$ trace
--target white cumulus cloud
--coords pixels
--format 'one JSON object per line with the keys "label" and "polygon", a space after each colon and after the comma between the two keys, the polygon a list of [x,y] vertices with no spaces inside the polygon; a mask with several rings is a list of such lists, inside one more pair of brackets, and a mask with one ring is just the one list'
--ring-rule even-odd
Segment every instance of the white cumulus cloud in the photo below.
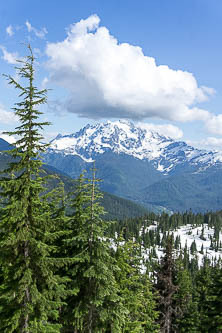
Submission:
{"label": "white cumulus cloud", "polygon": [[208,131],[209,132],[213,134],[220,135],[222,135],[222,114],[216,115],[210,114],[208,118],[205,123],[205,126]]}
{"label": "white cumulus cloud", "polygon": [[119,43],[117,39],[111,35],[107,28],[99,25],[101,21],[97,15],[93,15],[72,25],[68,30],[66,39],[56,43],[48,43],[46,51],[49,58],[48,65],[50,72],[50,80],[70,91],[70,97],[63,106],[67,111],[75,113],[82,117],[86,117],[94,119],[107,118],[128,118],[138,120],[152,117],[183,122],[208,118],[210,112],[194,107],[196,103],[205,101],[214,91],[207,87],[199,87],[193,74],[182,70],[174,70],[165,65],[157,65],[153,57],[145,56],[141,48],[127,43]]}
{"label": "white cumulus cloud", "polygon": [[19,59],[17,52],[12,53],[8,52],[6,48],[4,46],[0,45],[0,48],[3,54],[2,59],[4,59],[7,63],[11,64],[15,64],[17,63],[17,59]]}
{"label": "white cumulus cloud", "polygon": [[8,124],[15,123],[17,120],[17,118],[13,112],[9,111],[6,110],[3,105],[0,104],[0,123],[4,124]]}
{"label": "white cumulus cloud", "polygon": [[13,36],[14,33],[12,25],[8,25],[10,26],[6,27],[6,32],[10,37]]}
{"label": "white cumulus cloud", "polygon": [[171,124],[162,124],[144,123],[139,123],[138,125],[142,128],[143,128],[157,132],[162,135],[167,136],[174,139],[181,139],[183,136],[183,131],[179,128],[178,127]]}
{"label": "white cumulus cloud", "polygon": [[12,136],[5,134],[2,133],[4,132],[0,132],[0,138],[4,139],[6,141],[11,144],[15,143],[16,141],[16,139]]}
{"label": "white cumulus cloud", "polygon": [[25,23],[26,26],[29,33],[30,31],[30,33],[33,32],[36,36],[37,37],[41,39],[44,39],[46,34],[48,33],[47,29],[44,27],[39,30],[32,26],[30,22],[27,20]]}
{"label": "white cumulus cloud", "polygon": [[213,150],[222,151],[222,138],[214,137],[206,137],[206,138],[199,140],[193,141],[189,140],[185,141],[190,145],[201,149]]}

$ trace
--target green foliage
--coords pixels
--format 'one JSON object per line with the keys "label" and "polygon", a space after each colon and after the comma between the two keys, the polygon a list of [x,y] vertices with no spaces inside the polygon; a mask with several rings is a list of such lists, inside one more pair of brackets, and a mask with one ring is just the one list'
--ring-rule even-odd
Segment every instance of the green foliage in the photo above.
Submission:
{"label": "green foliage", "polygon": [[222,269],[221,262],[220,264],[212,269],[212,280],[213,282],[210,289],[209,293],[209,297],[207,301],[209,309],[208,316],[208,322],[209,332],[221,332],[222,330]]}
{"label": "green foliage", "polygon": [[198,309],[197,302],[193,300],[193,296],[194,290],[192,278],[191,274],[188,269],[185,268],[182,260],[179,258],[176,262],[176,269],[175,284],[177,287],[177,291],[174,295],[174,300],[175,314],[173,324],[175,331],[182,332],[194,332],[192,333],[198,332],[200,320],[200,317]]}
{"label": "green foliage", "polygon": [[[46,102],[46,90],[39,91],[34,84],[34,58],[30,47],[29,54],[17,69],[21,81],[17,82],[10,76],[6,76],[8,80],[19,92],[20,101],[15,104],[14,110],[21,124],[8,135],[16,135],[17,141],[13,147],[0,140],[0,147],[9,150],[0,156],[5,163],[0,181],[1,200],[0,219],[0,331],[7,333],[70,333],[133,333],[182,332],[193,333],[222,332],[222,272],[221,261],[216,259],[210,263],[208,258],[204,257],[202,266],[199,268],[197,247],[195,241],[182,249],[180,236],[173,237],[174,230],[183,225],[191,225],[192,228],[199,227],[197,234],[203,241],[206,227],[215,229],[211,237],[211,248],[217,251],[221,250],[222,211],[203,214],[193,214],[190,210],[183,213],[156,215],[128,202],[106,194],[104,200],[98,188],[98,180],[95,175],[96,169],[92,168],[92,177],[88,178],[82,173],[74,185],[72,180],[52,168],[43,166],[39,155],[47,148],[42,142],[41,130],[49,123],[39,121],[41,113],[37,108]],[[165,255],[159,262],[157,247],[163,247]],[[121,217],[120,221],[108,222],[110,217]],[[120,157],[123,165],[127,165],[129,159]],[[121,176],[119,191],[126,180]],[[109,207],[109,214],[104,215],[104,207]],[[140,212],[146,213],[141,217],[132,218]],[[132,182],[128,187],[129,193],[133,192]],[[115,161],[107,161],[107,169],[110,163],[113,167]],[[175,184],[171,184],[170,188],[178,189]],[[184,190],[191,189],[188,183]],[[154,282],[158,297],[153,288]],[[146,251],[146,260],[142,257]],[[203,246],[200,253],[204,254]],[[136,172],[131,168],[130,173]]]}
{"label": "green foliage", "polygon": [[101,217],[105,212],[99,202],[101,195],[96,184],[95,171],[93,168],[93,174],[92,179],[86,179],[81,174],[74,192],[70,194],[71,198],[71,207],[74,213],[69,219],[67,227],[69,231],[66,238],[63,239],[63,250],[69,258],[73,258],[73,265],[70,266],[67,273],[70,278],[69,288],[73,291],[72,295],[67,299],[67,305],[63,310],[64,332],[71,330],[76,330],[79,332],[102,332],[106,329],[110,329],[114,332],[121,332],[121,327],[124,320],[125,309],[122,304],[122,299],[119,295],[119,291],[118,286],[115,280],[114,272],[118,269],[115,260],[111,255],[111,244],[109,239],[104,238],[106,229],[108,223],[103,221]]}
{"label": "green foliage", "polygon": [[[103,196],[100,201],[106,212],[103,218],[106,220],[116,220],[130,218],[139,217],[144,215],[148,213],[147,209],[140,205],[136,203],[126,199],[121,198],[106,192],[103,192]],[[66,174],[53,167],[49,165],[43,164],[42,168],[47,175],[52,175],[57,177],[50,177],[46,185],[49,191],[50,190],[58,186],[60,179],[64,184],[66,193],[73,190],[74,183],[75,181]],[[14,148],[6,142],[6,141],[0,138],[0,152],[2,152],[0,155],[0,170],[6,170],[7,166],[13,159],[7,154],[1,151],[10,149]]]}
{"label": "green foliage", "polygon": [[156,289],[159,296],[158,309],[160,312],[160,316],[159,320],[161,329],[161,331],[166,332],[171,332],[173,325],[173,319],[176,314],[177,310],[174,303],[174,299],[178,288],[175,284],[174,280],[176,274],[175,261],[173,257],[173,248],[172,246],[173,242],[172,237],[168,237],[166,243],[165,254],[161,261],[160,265],[157,271],[157,278]]}
{"label": "green foliage", "polygon": [[121,236],[116,243],[117,248],[115,255],[119,269],[116,273],[116,278],[120,289],[120,293],[127,311],[125,322],[122,332],[134,332],[132,333],[141,332],[158,332],[158,326],[156,322],[158,315],[156,308],[156,302],[148,275],[141,273],[141,265],[140,246],[131,240],[124,242],[124,240]]}
{"label": "green foliage", "polygon": [[30,45],[29,54],[24,61],[19,61],[21,67],[16,67],[20,79],[28,82],[23,85],[10,76],[6,76],[10,84],[19,90],[21,101],[15,104],[14,110],[21,124],[12,132],[8,135],[16,135],[18,138],[13,149],[7,152],[14,158],[5,172],[5,176],[1,180],[1,194],[4,205],[2,209],[0,227],[0,263],[2,271],[2,282],[0,290],[0,330],[8,333],[15,332],[59,332],[60,326],[56,323],[59,313],[58,309],[63,303],[61,298],[65,296],[64,285],[65,279],[54,274],[55,268],[62,264],[59,260],[55,261],[53,257],[55,250],[53,241],[58,235],[53,223],[49,202],[40,195],[44,190],[44,179],[40,174],[41,161],[38,154],[46,148],[40,141],[42,137],[38,132],[49,123],[37,121],[42,112],[37,110],[38,106],[46,102],[46,90],[39,91],[34,85],[34,59]]}
{"label": "green foliage", "polygon": [[106,212],[105,216],[103,217],[107,220],[116,220],[139,217],[148,214],[148,210],[142,206],[133,202],[129,200],[118,197],[109,193],[104,192],[106,193],[103,193],[103,198],[101,198],[101,204],[104,208]]}
{"label": "green foliage", "polygon": [[222,278],[221,280],[222,273],[221,264],[215,267],[211,266],[208,260],[205,260],[204,264],[201,268],[197,275],[196,282],[196,289],[195,293],[198,300],[198,308],[200,315],[200,325],[203,332],[220,332],[222,328],[222,307],[221,294]]}

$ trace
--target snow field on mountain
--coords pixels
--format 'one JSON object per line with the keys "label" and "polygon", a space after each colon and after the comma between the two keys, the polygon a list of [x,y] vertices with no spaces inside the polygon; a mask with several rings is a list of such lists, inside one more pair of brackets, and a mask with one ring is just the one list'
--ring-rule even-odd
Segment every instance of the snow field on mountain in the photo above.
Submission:
{"label": "snow field on mountain", "polygon": [[99,123],[95,125],[88,125],[76,133],[64,136],[58,135],[55,139],[51,141],[49,152],[54,151],[62,153],[66,155],[75,155],[79,156],[84,160],[91,163],[97,155],[110,151],[119,154],[126,154],[138,159],[152,161],[155,168],[160,172],[167,175],[172,171],[180,164],[188,163],[198,167],[197,173],[203,171],[212,166],[222,162],[222,152],[214,152],[196,149],[181,141],[176,141],[170,137],[164,136],[152,130],[141,127],[130,122],[121,120],[122,121],[108,121],[104,123]]}

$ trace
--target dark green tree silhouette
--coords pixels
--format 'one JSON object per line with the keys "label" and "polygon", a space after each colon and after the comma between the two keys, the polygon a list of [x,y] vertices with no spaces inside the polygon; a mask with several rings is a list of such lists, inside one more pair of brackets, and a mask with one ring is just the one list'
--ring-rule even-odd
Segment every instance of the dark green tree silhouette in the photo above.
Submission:
{"label": "dark green tree silhouette", "polygon": [[1,196],[3,203],[2,215],[0,223],[0,261],[3,281],[0,290],[0,330],[7,333],[18,332],[27,333],[60,332],[60,327],[56,322],[62,302],[62,298],[65,294],[63,283],[64,279],[55,274],[56,266],[61,265],[61,260],[55,260],[53,254],[56,250],[53,243],[58,236],[51,213],[49,202],[44,196],[45,188],[45,179],[41,168],[42,164],[39,153],[45,150],[46,146],[41,143],[42,138],[41,131],[48,123],[39,121],[41,113],[37,108],[46,102],[47,90],[39,90],[34,84],[34,58],[31,47],[28,46],[29,54],[16,68],[20,79],[18,83],[12,76],[6,76],[10,85],[14,86],[19,92],[20,101],[15,104],[14,111],[19,120],[20,124],[15,130],[6,134],[17,136],[17,140],[13,149],[9,151],[12,161],[6,170],[0,182],[1,190]]}
{"label": "dark green tree silhouette", "polygon": [[111,242],[109,238],[105,237],[105,232],[109,224],[102,219],[104,212],[103,208],[100,204],[101,193],[98,189],[97,185],[98,181],[95,176],[95,169],[93,169],[92,179],[86,179],[83,174],[79,177],[75,190],[71,196],[71,202],[70,206],[73,213],[68,222],[68,228],[69,232],[63,243],[63,251],[65,251],[68,257],[73,259],[73,263],[68,269],[67,273],[70,278],[69,289],[74,292],[67,299],[67,306],[64,307],[62,313],[64,332],[120,332],[124,321],[126,311],[122,303],[122,299],[119,294],[118,284],[115,279],[115,272],[118,268],[115,260],[111,254]]}
{"label": "dark green tree silhouette", "polygon": [[174,282],[175,278],[175,261],[173,257],[173,240],[171,236],[167,236],[166,243],[165,254],[161,261],[159,269],[157,271],[157,279],[156,288],[159,295],[159,305],[158,309],[160,313],[159,324],[160,322],[160,333],[169,333],[173,332],[173,320],[176,313],[175,303],[174,300],[175,294],[178,289]]}
{"label": "dark green tree silhouette", "polygon": [[159,327],[156,322],[158,315],[156,308],[156,300],[148,274],[141,272],[141,266],[140,245],[131,240],[124,242],[123,236],[117,240],[117,248],[115,255],[119,269],[116,273],[117,283],[118,281],[121,296],[123,300],[123,303],[127,311],[125,322],[121,332],[127,333],[134,332],[154,332],[159,332]]}

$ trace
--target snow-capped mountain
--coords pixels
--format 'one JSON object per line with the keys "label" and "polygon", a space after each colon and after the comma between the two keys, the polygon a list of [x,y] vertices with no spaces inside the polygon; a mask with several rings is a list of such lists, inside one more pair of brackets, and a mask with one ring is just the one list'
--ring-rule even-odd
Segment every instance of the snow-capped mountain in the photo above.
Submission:
{"label": "snow-capped mountain", "polygon": [[102,179],[101,189],[112,194],[137,202],[151,209],[155,206],[159,209],[165,208],[171,211],[182,211],[191,209],[195,212],[211,210],[218,210],[222,208],[222,152],[215,152],[197,149],[188,145],[184,142],[175,140],[151,130],[137,126],[127,121],[108,122],[92,125],[88,125],[76,133],[69,135],[59,135],[51,142],[51,146],[48,151],[43,157],[44,162],[66,173],[75,179],[84,170],[90,171],[94,160],[97,170],[97,177]]}
{"label": "snow-capped mountain", "polygon": [[166,175],[175,169],[179,165],[187,163],[192,166],[197,167],[194,172],[199,172],[206,169],[211,166],[222,163],[222,152],[213,152],[196,149],[181,141],[176,141],[169,137],[161,135],[154,131],[137,126],[127,121],[107,121],[109,122],[93,125],[88,125],[76,133],[64,136],[59,135],[52,141],[50,146],[52,151],[59,152],[68,155],[75,155],[80,157],[86,161],[91,162],[100,154],[107,152],[112,152],[118,154],[125,154],[141,160],[147,160],[153,163],[155,169]]}

